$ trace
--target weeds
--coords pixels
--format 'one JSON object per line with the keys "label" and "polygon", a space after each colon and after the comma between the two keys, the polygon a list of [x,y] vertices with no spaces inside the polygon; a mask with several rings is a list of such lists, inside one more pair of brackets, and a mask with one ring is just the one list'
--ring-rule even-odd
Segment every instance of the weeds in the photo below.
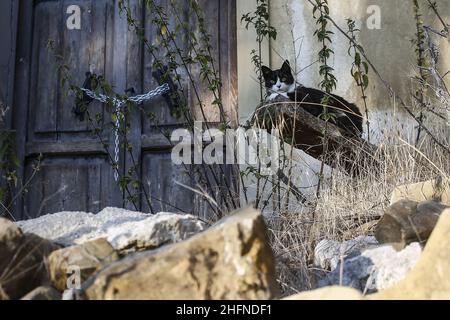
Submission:
{"label": "weeds", "polygon": [[420,150],[404,141],[401,137],[389,138],[388,143],[383,143],[376,151],[373,156],[372,163],[364,168],[355,176],[351,177],[345,174],[344,163],[338,164],[334,170],[332,179],[326,179],[321,190],[321,197],[314,210],[318,213],[314,216],[312,209],[301,205],[287,212],[274,213],[268,220],[271,242],[278,263],[278,279],[285,295],[315,288],[316,280],[312,249],[316,243],[323,239],[330,239],[340,241],[349,240],[361,235],[372,235],[374,225],[389,205],[391,194],[395,187],[405,184],[414,183],[440,177],[444,174],[450,175],[448,168],[450,157],[442,152],[429,140],[419,143]]}
{"label": "weeds", "polygon": [[348,18],[347,22],[348,30],[348,34],[352,40],[349,45],[350,45],[348,52],[350,56],[354,56],[354,61],[351,68],[351,74],[356,83],[356,85],[360,88],[363,102],[366,119],[367,140],[370,144],[370,126],[368,109],[366,91],[369,85],[369,79],[368,75],[369,71],[369,66],[367,62],[362,59],[359,50],[363,50],[363,48],[357,44],[357,34],[360,30],[356,28],[356,24],[354,20]]}

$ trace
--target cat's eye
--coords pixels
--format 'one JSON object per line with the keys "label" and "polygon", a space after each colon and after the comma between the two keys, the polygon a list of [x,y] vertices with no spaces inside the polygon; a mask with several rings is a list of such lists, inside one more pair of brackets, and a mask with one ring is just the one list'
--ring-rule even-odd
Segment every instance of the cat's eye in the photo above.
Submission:
{"label": "cat's eye", "polygon": [[281,81],[284,82],[286,81],[286,78],[282,78]]}

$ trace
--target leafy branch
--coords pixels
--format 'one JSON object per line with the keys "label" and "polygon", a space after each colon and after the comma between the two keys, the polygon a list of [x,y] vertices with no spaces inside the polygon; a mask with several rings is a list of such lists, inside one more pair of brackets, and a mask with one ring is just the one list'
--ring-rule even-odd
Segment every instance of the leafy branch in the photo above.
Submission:
{"label": "leafy branch", "polygon": [[269,19],[270,18],[267,0],[257,0],[256,7],[255,11],[247,13],[242,15],[241,19],[241,23],[244,22],[245,24],[245,28],[248,30],[250,26],[253,27],[256,32],[256,41],[258,46],[258,50],[251,50],[252,60],[253,64],[254,62],[256,73],[257,71],[260,87],[260,99],[263,103],[263,90],[264,86],[263,81],[263,75],[261,69],[262,63],[261,59],[262,55],[262,44],[265,39],[269,40],[271,39],[276,40],[277,35],[277,31],[274,27],[270,26]]}
{"label": "leafy branch", "polygon": [[[335,114],[328,112],[328,105],[330,101],[330,93],[337,87],[337,80],[333,73],[334,68],[330,66],[328,62],[331,56],[335,52],[328,46],[332,44],[331,35],[335,34],[328,28],[329,17],[330,12],[327,0],[315,0],[313,7],[313,16],[316,20],[316,24],[318,27],[314,34],[321,45],[321,49],[318,54],[318,59],[320,64],[319,69],[319,74],[322,78],[319,86],[327,93],[324,97],[321,102],[323,106],[323,111],[320,116],[326,123],[323,135],[323,143],[324,157],[326,157],[328,152],[328,122],[335,119]],[[323,180],[324,164],[322,160],[319,175],[319,179],[317,187],[316,196],[319,197],[321,185]]]}
{"label": "leafy branch", "polygon": [[[256,34],[257,50],[251,50],[251,59],[254,65],[258,77],[260,93],[260,103],[264,103],[264,80],[262,70],[262,44],[264,40],[270,40],[271,39],[276,40],[277,32],[274,27],[270,26],[268,2],[267,0],[256,0],[256,8],[254,12],[250,12],[242,15],[241,19],[241,23],[245,22],[245,28],[249,31],[250,26],[255,30]],[[257,209],[260,203],[262,191],[260,190],[262,177],[261,172],[261,165],[259,161],[257,170],[252,170],[257,181],[256,184],[256,197],[255,206]],[[258,143],[256,153],[259,157],[260,147]]]}
{"label": "leafy branch", "polygon": [[357,44],[357,34],[360,30],[356,26],[355,21],[351,19],[347,19],[348,32],[347,32],[351,40],[349,43],[350,46],[347,53],[351,56],[353,55],[354,59],[351,69],[351,74],[357,85],[360,88],[364,105],[365,114],[366,118],[367,132],[367,137],[369,143],[370,141],[370,125],[369,121],[367,100],[366,91],[368,87],[369,83],[369,79],[368,75],[369,71],[369,66],[367,62],[361,56],[359,51],[363,51],[363,48]]}
{"label": "leafy branch", "polygon": [[[415,45],[415,51],[417,59],[417,64],[419,71],[419,76],[415,77],[418,82],[418,88],[414,94],[415,100],[419,103],[420,107],[419,120],[423,123],[425,115],[424,110],[426,107],[426,90],[427,78],[426,69],[428,65],[426,55],[426,38],[419,0],[412,0],[413,4],[414,14],[416,30],[415,39],[412,40],[413,45]],[[416,140],[416,146],[420,139],[422,129],[419,125]]]}

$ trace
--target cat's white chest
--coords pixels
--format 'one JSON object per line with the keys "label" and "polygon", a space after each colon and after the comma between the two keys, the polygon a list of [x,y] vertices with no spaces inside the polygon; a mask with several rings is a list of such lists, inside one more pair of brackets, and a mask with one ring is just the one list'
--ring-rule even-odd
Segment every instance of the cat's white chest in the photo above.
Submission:
{"label": "cat's white chest", "polygon": [[289,98],[287,94],[288,93],[280,92],[273,92],[275,93],[271,93],[266,99],[266,101],[270,101],[274,100],[277,96],[282,96],[286,98]]}

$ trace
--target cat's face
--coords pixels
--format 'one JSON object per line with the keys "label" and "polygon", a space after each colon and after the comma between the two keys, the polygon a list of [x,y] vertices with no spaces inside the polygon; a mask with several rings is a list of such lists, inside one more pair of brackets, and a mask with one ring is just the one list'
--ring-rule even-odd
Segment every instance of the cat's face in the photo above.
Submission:
{"label": "cat's face", "polygon": [[281,69],[276,70],[272,70],[266,66],[262,66],[261,70],[265,81],[265,86],[268,91],[274,93],[281,92],[285,93],[289,91],[293,86],[295,81],[290,68],[289,62],[286,60],[282,65]]}

